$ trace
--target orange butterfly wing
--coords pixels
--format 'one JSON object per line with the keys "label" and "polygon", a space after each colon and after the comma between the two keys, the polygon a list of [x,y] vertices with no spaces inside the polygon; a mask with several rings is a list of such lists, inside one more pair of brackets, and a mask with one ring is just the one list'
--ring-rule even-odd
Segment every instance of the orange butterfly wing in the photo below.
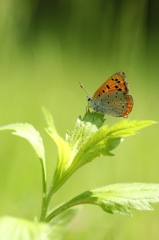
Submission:
{"label": "orange butterfly wing", "polygon": [[[122,112],[122,116],[126,118],[131,111],[133,107],[133,99],[131,95],[129,95],[129,91],[127,82],[125,81],[126,75],[124,72],[118,72],[113,75],[100,86],[94,94],[92,98],[92,102],[94,102],[94,110],[99,109],[100,109],[99,102],[99,98],[101,101],[103,97],[103,100],[105,96],[113,93],[115,94],[119,93],[120,97],[122,92],[125,109],[123,113]],[[121,104],[123,104],[122,102],[120,103],[117,98],[114,102],[117,105],[114,107],[118,108]],[[113,109],[112,111],[112,116],[113,114]],[[107,114],[107,112],[104,112],[103,110],[103,112]],[[109,115],[111,115],[110,112]],[[119,116],[121,116],[120,114]]]}

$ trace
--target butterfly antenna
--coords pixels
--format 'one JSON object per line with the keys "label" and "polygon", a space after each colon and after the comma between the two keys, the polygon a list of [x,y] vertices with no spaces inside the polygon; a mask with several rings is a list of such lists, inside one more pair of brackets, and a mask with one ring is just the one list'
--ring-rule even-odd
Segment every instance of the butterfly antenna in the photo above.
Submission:
{"label": "butterfly antenna", "polygon": [[89,92],[88,92],[81,82],[79,82],[80,86],[88,95],[89,96],[90,96]]}

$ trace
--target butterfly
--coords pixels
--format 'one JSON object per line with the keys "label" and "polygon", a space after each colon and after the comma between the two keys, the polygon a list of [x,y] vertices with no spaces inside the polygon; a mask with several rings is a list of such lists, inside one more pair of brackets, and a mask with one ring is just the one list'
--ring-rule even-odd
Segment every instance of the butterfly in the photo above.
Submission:
{"label": "butterfly", "polygon": [[[114,74],[99,87],[94,94],[93,97],[87,97],[88,103],[88,107],[93,109],[95,112],[99,112],[102,113],[116,117],[122,117],[127,118],[133,107],[133,99],[131,95],[129,95],[129,92],[128,85],[125,79],[126,79],[126,75],[125,73],[120,71]],[[83,88],[82,84],[81,87]]]}

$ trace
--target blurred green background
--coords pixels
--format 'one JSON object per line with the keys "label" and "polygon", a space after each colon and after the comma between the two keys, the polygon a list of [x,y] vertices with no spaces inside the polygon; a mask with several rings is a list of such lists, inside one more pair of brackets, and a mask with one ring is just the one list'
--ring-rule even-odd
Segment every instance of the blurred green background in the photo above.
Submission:
{"label": "blurred green background", "polygon": [[[128,119],[144,120],[143,119],[159,121],[159,43],[159,2],[152,0],[118,0],[75,0],[54,0],[50,1],[38,0],[0,0],[0,79],[1,83],[0,92],[0,125],[16,122],[27,122],[33,124],[43,137],[46,150],[48,176],[51,181],[57,158],[57,151],[55,145],[43,129],[46,125],[41,108],[42,104],[51,111],[57,128],[61,136],[65,136],[66,129],[71,131],[78,116],[84,115],[86,108],[86,93],[79,88],[79,81],[81,81],[91,94],[109,77],[116,72],[121,70],[126,72],[130,90],[134,100],[134,107]],[[126,139],[114,152],[116,156],[97,159],[77,171],[57,194],[54,199],[54,206],[68,200],[81,192],[95,187],[118,182],[159,182],[159,128],[157,124],[141,131],[139,135]],[[1,215],[10,215],[32,219],[40,214],[41,200],[41,171],[39,162],[29,144],[24,140],[13,136],[8,132],[1,132],[0,137],[0,211]],[[64,240],[82,239],[101,240],[146,239],[158,239],[159,233],[159,205],[154,206],[155,212],[133,212],[133,218],[107,214],[95,206],[85,205],[64,236]],[[106,122],[110,125],[122,120],[108,116]]]}

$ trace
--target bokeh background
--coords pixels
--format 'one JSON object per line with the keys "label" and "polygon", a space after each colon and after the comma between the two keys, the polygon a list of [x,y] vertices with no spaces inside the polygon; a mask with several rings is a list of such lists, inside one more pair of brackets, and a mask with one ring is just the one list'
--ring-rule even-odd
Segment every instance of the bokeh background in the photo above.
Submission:
{"label": "bokeh background", "polygon": [[[46,125],[42,112],[41,106],[48,108],[52,114],[59,133],[64,137],[66,130],[71,131],[78,116],[84,115],[86,108],[86,93],[79,88],[79,81],[81,81],[91,94],[109,77],[116,72],[121,70],[126,72],[130,90],[134,100],[134,108],[128,119],[147,120],[159,121],[159,16],[158,12],[159,2],[154,0],[84,0],[45,0],[0,0],[0,7],[0,125],[16,122],[27,122],[32,124],[40,133],[43,138],[46,150],[48,176],[51,181],[57,158],[57,151],[55,145],[43,129]],[[97,159],[82,168],[74,174],[55,196],[53,206],[66,201],[78,194],[86,190],[112,183],[123,182],[159,182],[159,128],[157,124],[141,131],[139,135],[128,138],[114,151],[115,156]],[[41,204],[41,171],[39,162],[29,144],[24,140],[14,136],[7,132],[0,132],[0,214],[27,218],[32,220],[35,216],[39,216]],[[133,212],[133,218],[107,214],[97,207],[86,205],[70,226],[68,231],[64,236],[64,240],[83,239],[100,240],[147,239],[156,240],[159,235],[159,205],[154,205],[155,212]],[[122,120],[108,116],[106,122],[110,125]]]}

